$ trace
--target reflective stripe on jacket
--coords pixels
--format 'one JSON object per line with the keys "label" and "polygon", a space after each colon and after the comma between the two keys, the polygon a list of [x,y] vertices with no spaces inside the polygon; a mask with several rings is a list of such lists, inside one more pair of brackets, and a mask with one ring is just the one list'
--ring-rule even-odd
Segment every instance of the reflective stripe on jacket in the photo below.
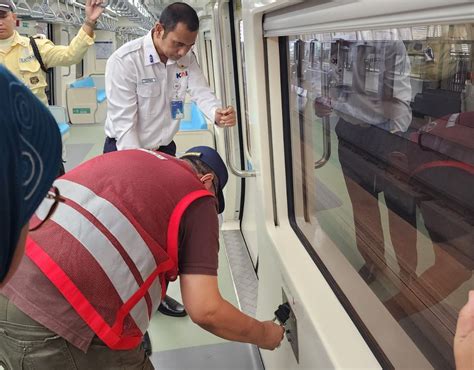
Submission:
{"label": "reflective stripe on jacket", "polygon": [[[46,104],[48,103],[45,91],[47,85],[46,78],[46,74],[41,70],[40,65],[35,56],[28,37],[21,36],[16,30],[14,36],[11,48],[5,55],[0,54],[0,63],[5,65],[12,73],[28,86],[37,97]],[[53,44],[50,40],[41,38],[35,39],[40,53],[46,68],[50,68],[58,66],[67,66],[79,63],[82,59],[90,46],[94,44],[94,39],[87,35],[85,31],[81,28],[68,46],[57,45]]]}

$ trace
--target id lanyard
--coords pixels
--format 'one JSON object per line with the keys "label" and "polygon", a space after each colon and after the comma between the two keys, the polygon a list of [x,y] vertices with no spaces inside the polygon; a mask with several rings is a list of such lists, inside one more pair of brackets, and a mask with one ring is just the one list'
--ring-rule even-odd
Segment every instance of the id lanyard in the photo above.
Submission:
{"label": "id lanyard", "polygon": [[176,72],[175,79],[173,86],[173,98],[171,101],[170,106],[171,116],[173,120],[180,119],[184,119],[184,104],[183,100],[179,96],[179,92],[180,92],[183,79],[188,76],[188,72],[189,71],[185,70],[180,72]]}

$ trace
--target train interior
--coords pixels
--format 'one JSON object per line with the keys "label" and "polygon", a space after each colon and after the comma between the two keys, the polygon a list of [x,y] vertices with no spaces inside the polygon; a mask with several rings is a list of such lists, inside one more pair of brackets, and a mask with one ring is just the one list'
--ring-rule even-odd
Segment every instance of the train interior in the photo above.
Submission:
{"label": "train interior", "polygon": [[[189,318],[170,318],[156,312],[149,331],[153,351],[152,360],[157,369],[179,369],[454,368],[453,339],[458,314],[474,284],[474,87],[474,14],[471,0],[391,2],[381,8],[376,0],[254,1],[189,0],[201,19],[198,40],[193,50],[212,89],[224,104],[236,107],[238,124],[233,128],[220,129],[204,116],[189,95],[176,140],[178,154],[195,145],[211,145],[225,157],[231,176],[225,193],[226,205],[220,232],[219,286],[224,297],[249,315],[270,321],[279,304],[287,302],[291,310],[282,347],[270,352],[250,345],[224,341],[193,324]],[[110,0],[95,32],[95,42],[79,65],[48,70],[48,100],[63,137],[66,172],[89,159],[102,154],[107,103],[104,87],[105,64],[112,53],[123,44],[148,33],[170,0]],[[83,0],[17,0],[17,31],[24,36],[43,34],[57,44],[68,44],[85,19]],[[178,283],[172,283],[169,295],[181,301]]]}

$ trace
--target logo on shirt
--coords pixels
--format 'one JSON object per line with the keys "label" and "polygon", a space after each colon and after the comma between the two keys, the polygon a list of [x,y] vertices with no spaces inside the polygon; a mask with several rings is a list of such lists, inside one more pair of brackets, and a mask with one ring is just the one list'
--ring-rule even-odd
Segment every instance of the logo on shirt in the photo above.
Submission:
{"label": "logo on shirt", "polygon": [[30,78],[30,83],[33,85],[35,85],[39,83],[39,78],[36,76],[34,76]]}
{"label": "logo on shirt", "polygon": [[149,57],[150,63],[154,63],[154,58],[152,54],[150,54]]}
{"label": "logo on shirt", "polygon": [[183,77],[187,77],[188,75],[188,71],[182,71],[184,72],[180,72],[176,73],[176,78],[178,79]]}

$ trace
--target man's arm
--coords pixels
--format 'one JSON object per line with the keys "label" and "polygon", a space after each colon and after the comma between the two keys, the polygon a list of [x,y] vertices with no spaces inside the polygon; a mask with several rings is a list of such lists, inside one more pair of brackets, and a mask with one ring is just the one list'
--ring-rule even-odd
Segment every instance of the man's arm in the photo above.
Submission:
{"label": "man's arm", "polygon": [[188,83],[188,91],[193,101],[195,101],[199,108],[210,120],[215,122],[219,127],[230,126],[234,126],[236,122],[236,117],[234,108],[230,106],[222,109],[222,103],[215,95],[210,88],[200,67],[197,62],[195,55],[191,54],[189,57],[190,59]]}
{"label": "man's arm", "polygon": [[284,331],[283,327],[271,321],[261,322],[246,315],[240,311],[222,297],[219,292],[217,278],[217,276],[184,274],[180,276],[181,291],[184,305],[192,321],[206,330],[220,337],[228,340],[255,344],[261,348],[272,350],[276,348],[283,339]]}
{"label": "man's arm", "polygon": [[76,36],[73,38],[68,46],[56,45],[49,40],[39,40],[38,43],[39,50],[45,65],[48,68],[59,66],[68,66],[79,63],[83,58],[90,46],[94,44],[94,28],[97,20],[105,9],[101,5],[103,0],[86,0],[86,20]]}
{"label": "man's arm", "polygon": [[139,148],[140,144],[136,128],[137,124],[137,102],[135,70],[133,65],[124,61],[125,57],[119,57],[114,54],[107,62],[105,74],[105,82],[107,101],[107,121],[112,124],[117,141],[117,146],[118,150]]}

